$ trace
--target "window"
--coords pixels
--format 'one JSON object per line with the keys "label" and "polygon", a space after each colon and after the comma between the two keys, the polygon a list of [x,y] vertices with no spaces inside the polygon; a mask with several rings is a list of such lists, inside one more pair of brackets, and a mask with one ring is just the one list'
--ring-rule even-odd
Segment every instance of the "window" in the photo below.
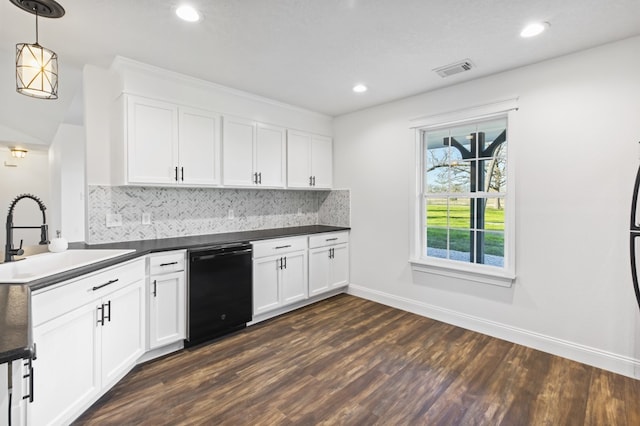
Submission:
{"label": "window", "polygon": [[512,192],[512,176],[509,172],[508,155],[508,111],[495,114],[484,114],[479,118],[450,121],[446,124],[433,124],[416,127],[417,135],[417,170],[419,178],[417,182],[415,252],[412,261],[415,269],[426,269],[430,272],[459,276],[462,271],[463,278],[509,286],[514,277],[513,262],[513,229],[511,208]]}
{"label": "window", "polygon": [[507,118],[493,120],[442,129],[423,131],[424,173],[423,193],[425,209],[425,256],[431,257],[504,267],[504,243],[506,196],[507,138]]}

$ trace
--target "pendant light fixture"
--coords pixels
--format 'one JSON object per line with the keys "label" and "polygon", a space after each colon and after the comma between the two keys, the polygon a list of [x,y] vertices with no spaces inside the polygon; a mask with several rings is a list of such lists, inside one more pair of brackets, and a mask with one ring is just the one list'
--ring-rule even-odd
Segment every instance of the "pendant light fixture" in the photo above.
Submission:
{"label": "pendant light fixture", "polygon": [[54,0],[9,0],[16,6],[36,16],[36,42],[32,44],[23,43],[16,44],[16,92],[29,96],[44,99],[58,99],[58,58],[56,53],[40,45],[38,38],[38,17],[59,18],[65,14],[64,8]]}

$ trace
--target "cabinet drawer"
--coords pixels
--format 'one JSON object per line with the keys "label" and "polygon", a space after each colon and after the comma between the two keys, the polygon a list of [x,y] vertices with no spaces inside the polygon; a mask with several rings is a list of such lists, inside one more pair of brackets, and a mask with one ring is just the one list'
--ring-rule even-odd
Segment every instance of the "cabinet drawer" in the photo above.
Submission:
{"label": "cabinet drawer", "polygon": [[144,279],[145,267],[144,259],[140,258],[129,262],[104,269],[34,292],[32,299],[32,315],[33,327],[71,311],[83,305],[128,285],[135,281]]}
{"label": "cabinet drawer", "polygon": [[274,255],[282,254],[307,249],[307,237],[297,237],[295,238],[290,238],[276,239],[257,242],[252,242],[253,248],[253,258],[259,258]]}
{"label": "cabinet drawer", "polygon": [[181,271],[185,270],[185,251],[171,251],[173,252],[159,253],[148,255],[149,269],[149,275],[157,275]]}
{"label": "cabinet drawer", "polygon": [[338,244],[347,243],[349,240],[349,233],[346,231],[343,232],[325,233],[314,235],[309,237],[309,248],[314,248],[321,247]]}

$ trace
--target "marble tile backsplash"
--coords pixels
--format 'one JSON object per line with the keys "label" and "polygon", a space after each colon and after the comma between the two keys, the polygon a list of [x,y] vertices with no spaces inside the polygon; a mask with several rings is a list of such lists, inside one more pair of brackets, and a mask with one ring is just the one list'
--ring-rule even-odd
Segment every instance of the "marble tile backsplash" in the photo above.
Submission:
{"label": "marble tile backsplash", "polygon": [[[88,186],[88,229],[87,242],[92,244],[240,231],[320,224],[338,226],[349,226],[350,190],[318,191],[191,188],[123,187],[100,186]],[[107,213],[122,215],[122,226],[106,227]],[[151,214],[151,225],[142,225],[142,213]],[[233,219],[229,219],[229,210],[233,210]]]}

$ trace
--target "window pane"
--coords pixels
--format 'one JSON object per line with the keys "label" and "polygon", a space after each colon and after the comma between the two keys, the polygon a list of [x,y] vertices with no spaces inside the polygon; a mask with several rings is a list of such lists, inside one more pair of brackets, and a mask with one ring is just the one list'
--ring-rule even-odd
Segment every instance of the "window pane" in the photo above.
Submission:
{"label": "window pane", "polygon": [[440,147],[427,150],[425,159],[426,169],[425,183],[427,192],[432,193],[445,192],[449,192],[449,151],[448,147]]}
{"label": "window pane", "polygon": [[450,130],[450,144],[452,148],[452,153],[456,151],[459,152],[453,155],[459,155],[459,153],[464,153],[461,158],[470,158],[469,154],[475,151],[475,147],[471,146],[475,143],[474,139],[475,137],[476,125],[467,125],[465,126],[455,127]]}
{"label": "window pane", "polygon": [[452,163],[451,170],[451,181],[450,192],[458,192],[467,193],[471,192],[471,164],[466,161],[464,162],[456,162]]}
{"label": "window pane", "polygon": [[448,231],[447,228],[433,227],[427,227],[427,255],[433,257],[447,259],[447,235]]}
{"label": "window pane", "polygon": [[474,224],[471,212],[471,202],[470,198],[455,198],[451,197],[449,201],[449,226],[453,228],[464,229],[474,228]]}
{"label": "window pane", "polygon": [[471,236],[474,231],[467,230],[451,229],[449,233],[449,259],[467,262],[471,262]]}
{"label": "window pane", "polygon": [[448,227],[448,223],[447,198],[426,198],[426,210],[427,222],[426,220],[427,227],[441,227],[445,228]]}
{"label": "window pane", "polygon": [[504,267],[504,232],[492,232],[488,231],[484,232],[480,231],[477,233],[480,245],[483,247],[484,255],[484,259],[479,258],[477,259],[478,263],[482,263],[493,266]]}
{"label": "window pane", "polygon": [[477,131],[483,136],[479,136],[481,144],[479,157],[492,157],[491,152],[495,150],[499,145],[506,141],[506,132],[507,124],[506,119],[498,119],[477,124]]}
{"label": "window pane", "polygon": [[487,198],[485,208],[485,223],[484,229],[491,230],[497,230],[504,231],[505,227],[505,213],[506,203],[504,198]]}
{"label": "window pane", "polygon": [[494,157],[483,161],[483,170],[480,172],[484,173],[483,180],[484,178],[484,191],[489,192],[498,192],[505,193],[506,191],[507,178],[506,165],[506,143],[503,143],[498,147],[494,153]]}

